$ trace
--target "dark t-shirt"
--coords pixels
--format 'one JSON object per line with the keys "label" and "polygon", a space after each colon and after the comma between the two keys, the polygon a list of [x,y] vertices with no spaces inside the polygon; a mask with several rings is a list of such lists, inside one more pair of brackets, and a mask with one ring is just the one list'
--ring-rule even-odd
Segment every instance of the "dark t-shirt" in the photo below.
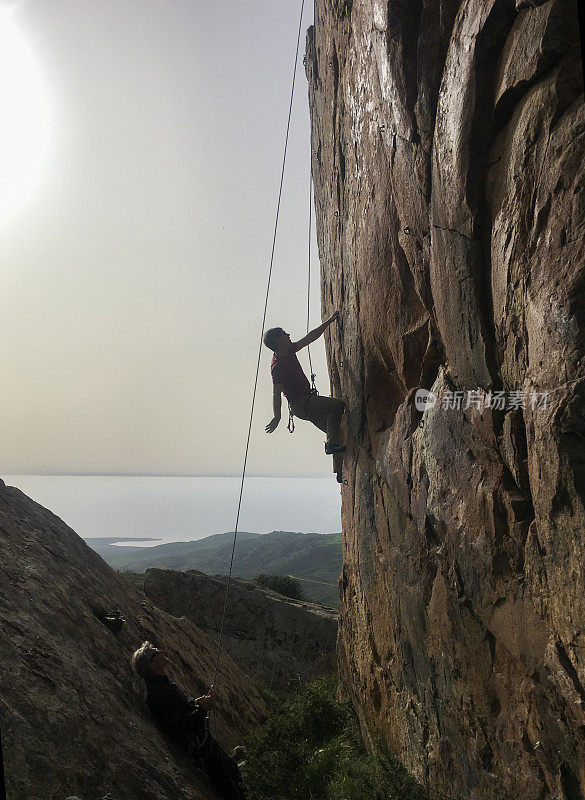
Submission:
{"label": "dark t-shirt", "polygon": [[205,730],[205,721],[208,714],[196,704],[194,700],[190,699],[165,675],[151,675],[146,680],[146,686],[147,690],[146,703],[152,715],[162,730],[175,741],[181,743],[187,743],[194,737],[199,738]]}
{"label": "dark t-shirt", "polygon": [[294,351],[292,348],[286,356],[274,354],[271,365],[271,373],[274,384],[282,384],[284,393],[288,401],[291,402],[301,396],[310,394],[310,383],[305,375]]}

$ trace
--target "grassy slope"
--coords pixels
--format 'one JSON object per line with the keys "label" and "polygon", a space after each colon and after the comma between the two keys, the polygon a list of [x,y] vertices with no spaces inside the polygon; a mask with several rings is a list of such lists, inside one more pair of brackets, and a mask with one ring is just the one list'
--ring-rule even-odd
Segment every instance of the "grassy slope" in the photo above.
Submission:
{"label": "grassy slope", "polygon": [[[276,531],[268,534],[238,533],[233,572],[235,577],[252,578],[261,573],[291,575],[300,579],[307,599],[337,607],[337,582],[342,566],[341,534],[320,535]],[[150,567],[164,567],[180,570],[196,569],[209,574],[225,574],[229,569],[234,533],[225,533],[192,542],[181,542],[156,546],[151,548],[119,547],[93,539],[87,540],[88,544],[116,569],[143,572]]]}

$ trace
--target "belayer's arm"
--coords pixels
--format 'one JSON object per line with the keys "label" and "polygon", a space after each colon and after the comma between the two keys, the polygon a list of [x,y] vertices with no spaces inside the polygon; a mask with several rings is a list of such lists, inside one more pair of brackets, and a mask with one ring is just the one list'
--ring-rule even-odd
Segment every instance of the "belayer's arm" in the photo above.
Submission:
{"label": "belayer's arm", "polygon": [[339,313],[337,310],[332,316],[321,325],[308,333],[305,337],[296,342],[292,343],[292,350],[296,352],[312,343],[318,339],[329,326],[334,321],[339,318]]}
{"label": "belayer's arm", "polygon": [[267,433],[271,433],[275,430],[279,423],[281,418],[281,397],[283,386],[282,384],[274,384],[273,391],[273,409],[274,417],[266,427],[265,430]]}
{"label": "belayer's arm", "polygon": [[172,684],[168,686],[159,688],[156,692],[149,695],[147,703],[154,717],[166,730],[178,735],[188,734],[205,720],[207,712],[194,701],[188,699],[184,693]]}

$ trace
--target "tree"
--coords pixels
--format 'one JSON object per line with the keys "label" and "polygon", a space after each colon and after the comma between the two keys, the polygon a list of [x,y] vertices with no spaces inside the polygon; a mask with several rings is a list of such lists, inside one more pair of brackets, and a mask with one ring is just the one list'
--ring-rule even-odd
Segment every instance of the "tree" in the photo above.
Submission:
{"label": "tree", "polygon": [[301,585],[299,580],[290,576],[284,575],[268,575],[260,574],[253,580],[257,583],[283,595],[292,599],[305,600]]}

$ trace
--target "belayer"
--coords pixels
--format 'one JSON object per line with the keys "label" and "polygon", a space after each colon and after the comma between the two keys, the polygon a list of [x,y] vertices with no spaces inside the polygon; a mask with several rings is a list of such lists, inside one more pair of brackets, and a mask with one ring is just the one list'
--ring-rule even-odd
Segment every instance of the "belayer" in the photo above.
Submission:
{"label": "belayer", "polygon": [[195,699],[189,699],[175,683],[170,680],[166,674],[167,659],[164,653],[147,641],[134,653],[131,660],[134,671],[146,681],[146,703],[157,726],[184,750],[209,777],[214,787],[225,800],[244,800],[244,792],[238,765],[221,747],[210,733],[206,714],[215,706],[211,693]]}
{"label": "belayer", "polygon": [[[333,322],[339,318],[337,310],[328,320],[296,342],[292,342],[289,334],[279,327],[269,329],[264,336],[264,344],[275,353],[271,363],[271,372],[273,383],[273,408],[274,416],[265,429],[267,433],[272,433],[277,427],[281,418],[281,395],[283,392],[289,404],[291,416],[310,421],[327,435],[325,446],[326,454],[333,455],[345,452],[345,446],[341,443],[340,424],[346,406],[342,400],[318,395],[313,390],[296,356],[298,351],[316,341]],[[337,478],[341,483],[341,468],[336,466]]]}

